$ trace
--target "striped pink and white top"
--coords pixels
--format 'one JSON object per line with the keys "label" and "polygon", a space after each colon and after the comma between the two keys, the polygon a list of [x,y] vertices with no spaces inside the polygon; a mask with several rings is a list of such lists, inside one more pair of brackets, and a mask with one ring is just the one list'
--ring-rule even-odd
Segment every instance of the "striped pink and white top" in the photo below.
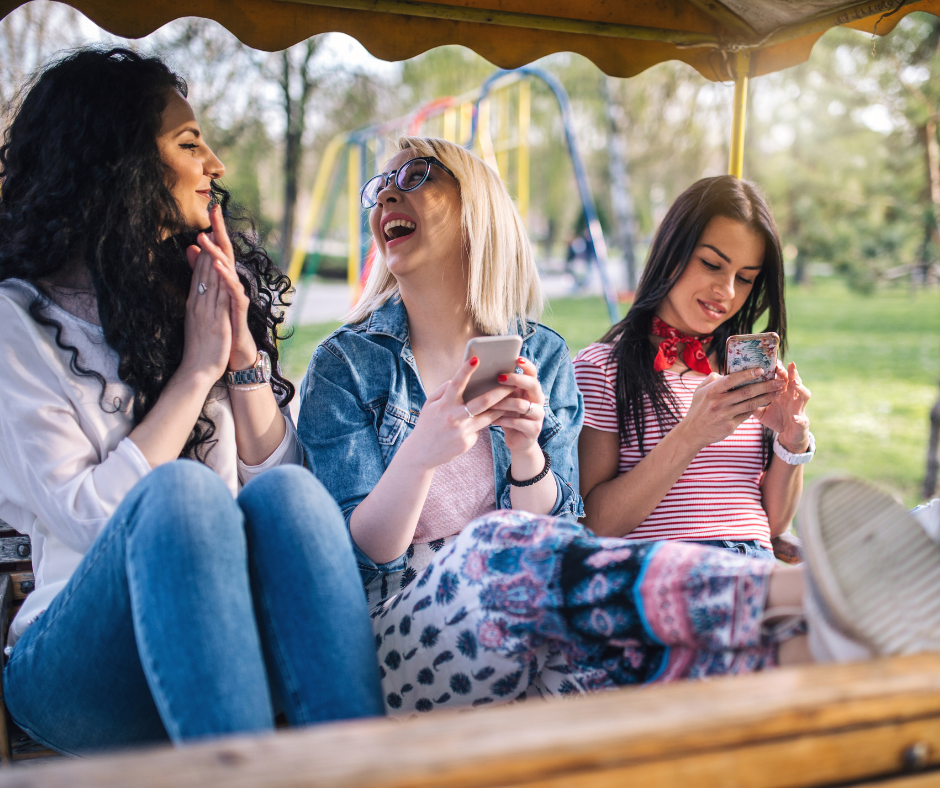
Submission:
{"label": "striped pink and white top", "polygon": [[[762,506],[760,486],[763,476],[762,426],[752,415],[731,436],[702,450],[648,518],[625,538],[632,540],[756,540],[771,550],[768,518]],[[610,358],[610,346],[595,343],[582,350],[574,360],[575,376],[584,398],[585,412],[584,425],[602,431],[618,433],[615,386],[616,382],[616,361]],[[680,407],[680,417],[685,415],[702,376],[687,372],[683,376],[666,369],[663,374]],[[647,454],[664,436],[650,406],[645,413],[644,446]],[[644,457],[634,441],[628,447],[621,442],[619,466],[619,475],[631,471]]]}

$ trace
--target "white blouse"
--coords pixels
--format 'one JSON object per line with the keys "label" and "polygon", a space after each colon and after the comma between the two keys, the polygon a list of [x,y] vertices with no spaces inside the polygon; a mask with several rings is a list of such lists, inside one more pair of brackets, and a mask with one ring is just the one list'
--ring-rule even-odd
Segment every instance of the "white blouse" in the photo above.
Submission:
{"label": "white blouse", "polygon": [[[71,355],[55,343],[55,329],[37,324],[27,310],[37,291],[32,285],[17,279],[0,282],[0,519],[31,539],[35,589],[27,598],[10,627],[10,646],[59,593],[129,490],[152,469],[135,443],[127,437],[133,428],[131,390],[117,378],[118,355],[104,341],[102,328],[77,318],[54,304],[47,307],[47,314],[62,325],[61,343],[78,348],[80,366],[99,372],[107,383],[105,397],[96,378],[77,375],[70,370]],[[246,466],[237,456],[233,413],[225,386],[213,388],[207,413],[215,423],[217,443],[209,451],[206,464],[218,473],[235,496],[240,486],[267,469],[284,463],[302,464],[303,453],[287,408],[282,408],[288,428],[281,444],[261,466]]]}

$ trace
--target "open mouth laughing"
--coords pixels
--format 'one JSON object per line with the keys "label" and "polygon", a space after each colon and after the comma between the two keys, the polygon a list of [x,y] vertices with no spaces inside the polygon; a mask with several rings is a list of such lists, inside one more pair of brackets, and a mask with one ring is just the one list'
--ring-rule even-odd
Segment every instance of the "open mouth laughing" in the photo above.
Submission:
{"label": "open mouth laughing", "polygon": [[391,246],[403,241],[410,237],[416,231],[416,222],[406,215],[392,213],[382,219],[382,231],[387,245]]}

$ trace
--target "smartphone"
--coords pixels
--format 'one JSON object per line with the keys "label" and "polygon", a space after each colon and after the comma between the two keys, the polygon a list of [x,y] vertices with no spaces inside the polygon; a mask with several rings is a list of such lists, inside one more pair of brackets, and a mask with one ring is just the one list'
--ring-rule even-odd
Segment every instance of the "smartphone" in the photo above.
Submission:
{"label": "smartphone", "polygon": [[776,366],[779,341],[779,337],[774,331],[756,334],[736,335],[729,337],[726,344],[726,364],[725,375],[750,369],[760,368],[764,370],[764,374],[734,388],[738,388],[774,379]]}
{"label": "smartphone", "polygon": [[501,385],[496,376],[514,372],[522,346],[522,338],[516,334],[507,336],[491,336],[475,338],[468,341],[465,353],[465,361],[475,356],[480,360],[471,376],[464,393],[464,401],[467,402]]}

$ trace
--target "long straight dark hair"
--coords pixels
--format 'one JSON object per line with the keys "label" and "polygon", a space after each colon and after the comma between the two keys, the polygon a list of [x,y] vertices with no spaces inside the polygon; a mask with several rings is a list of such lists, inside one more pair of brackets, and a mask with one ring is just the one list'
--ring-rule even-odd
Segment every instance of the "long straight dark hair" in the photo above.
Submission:
{"label": "long straight dark hair", "polygon": [[714,217],[724,217],[739,222],[763,237],[765,245],[762,267],[742,308],[715,330],[711,348],[717,348],[719,371],[724,372],[723,349],[728,336],[753,332],[754,324],[765,312],[769,312],[765,331],[775,331],[780,337],[780,354],[784,354],[786,343],[786,324],[782,255],[778,230],[767,202],[754,184],[728,175],[699,180],[679,196],[668,211],[655,237],[631,308],[622,321],[611,328],[601,341],[612,345],[610,359],[617,362],[616,397],[619,429],[622,441],[628,446],[635,437],[640,451],[644,453],[644,423],[645,397],[649,401],[661,430],[665,431],[678,423],[678,403],[667,386],[662,372],[655,372],[653,364],[655,353],[649,338],[652,320],[660,304],[684,272],[706,226]]}

